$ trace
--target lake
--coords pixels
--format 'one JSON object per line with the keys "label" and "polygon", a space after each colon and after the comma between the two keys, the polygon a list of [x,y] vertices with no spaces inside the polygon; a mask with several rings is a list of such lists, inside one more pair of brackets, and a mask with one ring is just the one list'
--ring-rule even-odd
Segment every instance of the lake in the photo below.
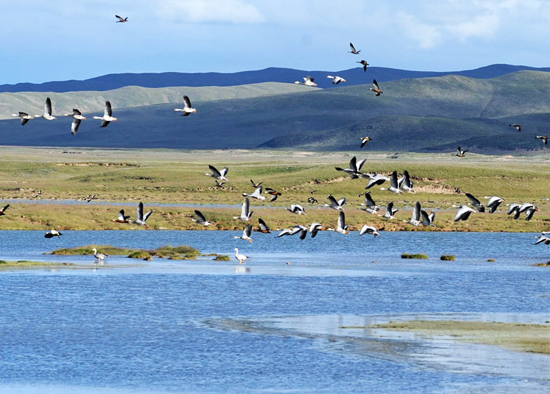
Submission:
{"label": "lake", "polygon": [[[326,231],[302,241],[295,237],[275,238],[273,234],[252,233],[253,243],[231,238],[241,232],[224,231],[66,231],[61,238],[45,239],[40,231],[1,231],[0,259],[64,262],[86,265],[86,269],[41,269],[0,271],[0,333],[0,393],[90,393],[255,392],[330,393],[375,392],[393,393],[490,392],[541,392],[550,388],[550,356],[507,351],[496,347],[455,342],[450,338],[427,340],[414,334],[340,328],[404,319],[449,319],[539,323],[550,321],[550,268],[530,266],[550,259],[550,247],[543,245],[532,246],[537,234],[481,233],[383,232],[380,237],[358,236],[357,231],[346,236]],[[230,254],[232,262],[213,262],[210,257],[193,261],[135,261],[122,257],[108,257],[104,266],[97,267],[92,256],[54,256],[43,254],[58,248],[87,245],[92,243],[126,247],[153,248],[165,245],[190,245],[205,253]],[[429,260],[401,260],[400,253],[427,253]],[[234,248],[251,257],[245,265],[239,265],[234,258]],[[441,254],[456,254],[457,262],[439,261]]]}

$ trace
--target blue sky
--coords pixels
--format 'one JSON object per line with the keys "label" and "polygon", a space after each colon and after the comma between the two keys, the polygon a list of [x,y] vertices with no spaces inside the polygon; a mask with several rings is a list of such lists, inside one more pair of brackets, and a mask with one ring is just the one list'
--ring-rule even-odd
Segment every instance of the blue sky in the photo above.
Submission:
{"label": "blue sky", "polygon": [[[496,63],[504,63],[537,67],[549,66],[550,1],[544,0],[416,0],[339,1],[317,0],[167,0],[143,1],[129,0],[51,1],[29,0],[8,1],[0,0],[0,31],[3,38],[0,44],[0,84],[89,78],[111,73],[134,72],[230,72],[276,67],[333,71],[356,67],[355,61],[364,57],[371,65],[413,70],[446,71],[470,69]],[[361,52],[360,57],[348,54],[350,40]],[[129,17],[128,24],[115,23],[115,14]]]}

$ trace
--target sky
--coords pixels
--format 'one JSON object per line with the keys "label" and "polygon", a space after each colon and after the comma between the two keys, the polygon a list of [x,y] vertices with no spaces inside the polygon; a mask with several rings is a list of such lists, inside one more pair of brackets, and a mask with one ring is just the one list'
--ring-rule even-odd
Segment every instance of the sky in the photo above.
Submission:
{"label": "sky", "polygon": [[[365,59],[372,66],[428,71],[454,71],[472,69],[496,63],[542,67],[550,67],[550,0],[338,0],[119,0],[54,0],[0,0],[0,85],[27,82],[39,83],[50,81],[91,78],[107,74],[130,72],[232,72],[281,67],[309,70],[339,71],[358,66],[355,61]],[[351,41],[362,53],[358,56],[347,53]],[[128,23],[116,23],[115,14],[129,18]]]}

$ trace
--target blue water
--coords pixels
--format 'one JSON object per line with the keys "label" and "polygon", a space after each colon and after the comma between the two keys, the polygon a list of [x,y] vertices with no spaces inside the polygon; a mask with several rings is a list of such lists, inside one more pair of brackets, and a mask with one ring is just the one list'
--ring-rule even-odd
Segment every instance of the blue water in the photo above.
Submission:
{"label": "blue water", "polygon": [[[21,259],[83,263],[88,269],[9,271],[0,273],[0,392],[85,392],[324,392],[493,392],[506,391],[539,392],[549,387],[550,357],[511,352],[504,353],[462,345],[455,349],[444,343],[427,346],[408,338],[382,340],[384,351],[377,350],[368,333],[342,330],[337,327],[371,319],[391,320],[403,316],[451,316],[460,318],[544,323],[550,319],[550,268],[530,266],[550,259],[550,249],[544,245],[532,246],[536,234],[399,232],[382,234],[379,238],[321,232],[316,239],[276,238],[271,235],[253,234],[253,244],[231,238],[239,232],[197,231],[66,231],[61,238],[45,239],[40,231],[1,231],[0,259]],[[129,259],[109,257],[105,266],[115,269],[96,269],[91,256],[53,256],[42,254],[57,248],[93,244],[149,248],[165,245],[187,244],[208,253],[234,254],[235,247],[251,258],[245,265],[207,260],[188,262],[156,260],[142,267],[123,267]],[[423,261],[400,260],[400,253],[426,252],[431,259]],[[457,262],[439,262],[440,254],[455,254]],[[450,355],[440,355],[447,348],[453,349]]]}

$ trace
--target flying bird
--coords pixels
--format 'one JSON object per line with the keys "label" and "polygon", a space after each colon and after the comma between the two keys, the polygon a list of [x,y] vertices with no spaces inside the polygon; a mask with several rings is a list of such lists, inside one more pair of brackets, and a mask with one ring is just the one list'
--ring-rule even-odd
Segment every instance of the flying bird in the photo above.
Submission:
{"label": "flying bird", "polygon": [[394,214],[399,211],[398,210],[393,208],[394,203],[393,202],[389,202],[391,203],[388,203],[386,208],[386,212],[383,216],[384,218],[389,219],[395,219]]}
{"label": "flying bird", "polygon": [[472,205],[481,213],[485,212],[485,208],[483,204],[480,201],[480,200],[473,196],[473,195],[469,193],[465,193],[465,194],[471,202]]}
{"label": "flying bird", "polygon": [[343,78],[338,76],[334,76],[328,75],[327,78],[332,79],[332,84],[339,84],[341,82],[348,82]]}
{"label": "flying bird", "polygon": [[364,174],[360,172],[361,169],[363,165],[366,161],[366,159],[360,160],[358,163],[356,158],[355,156],[350,160],[349,164],[349,168],[345,169],[339,167],[335,167],[336,170],[345,172],[349,175],[351,179],[355,179],[359,177],[359,176],[363,176]]}
{"label": "flying bird", "polygon": [[252,194],[242,193],[242,196],[247,197],[251,197],[260,200],[265,200],[265,197],[261,195],[263,188],[262,186],[259,186]]}
{"label": "flying bird", "polygon": [[117,19],[116,23],[124,23],[128,21],[128,17],[122,18],[121,16],[115,15],[115,16],[118,20]]}
{"label": "flying bird", "polygon": [[5,211],[11,206],[8,204],[6,205],[0,209],[0,216],[3,215],[5,215]]}
{"label": "flying bird", "polygon": [[368,141],[372,141],[372,139],[371,138],[367,136],[368,137],[363,137],[359,138],[361,139],[361,148],[363,148]]}
{"label": "flying bird", "polygon": [[31,119],[33,119],[34,118],[27,113],[19,111],[18,114],[12,114],[12,116],[17,117],[19,117],[21,121],[21,125],[23,126]]}
{"label": "flying bird", "polygon": [[307,77],[303,77],[303,81],[295,81],[295,84],[302,84],[307,86],[311,86],[314,87],[318,85],[315,83],[314,82],[314,78],[310,76],[305,76]]}
{"label": "flying bird", "polygon": [[460,146],[457,148],[458,154],[457,152],[456,156],[461,158],[465,157],[465,153],[469,151],[470,150],[462,150]]}
{"label": "flying bird", "polygon": [[304,209],[301,205],[295,204],[291,204],[291,207],[289,208],[285,208],[285,209],[294,214],[301,215],[306,215],[306,213]]}
{"label": "flying bird", "polygon": [[375,94],[375,96],[380,96],[383,92],[381,91],[377,82],[376,79],[373,79],[373,88],[369,88],[369,90],[374,92]]}
{"label": "flying bird", "polygon": [[259,224],[259,229],[258,231],[262,233],[270,233],[270,229],[267,225],[263,219],[259,218],[258,220]]}
{"label": "flying bird", "polygon": [[[390,183],[390,187],[388,188],[382,188],[379,190],[387,190],[394,193],[400,193],[403,191],[399,188],[399,184],[397,178],[397,172],[395,171],[393,171],[392,175],[391,173]],[[367,187],[369,186],[368,184]]]}
{"label": "flying bird", "polygon": [[311,234],[311,238],[315,238],[317,234],[320,230],[323,230],[323,226],[319,223],[312,223],[309,229],[309,231]]}
{"label": "flying bird", "polygon": [[125,215],[124,209],[121,209],[118,214],[118,215],[117,219],[113,219],[112,221],[114,222],[123,223],[130,223],[130,217],[129,215]]}
{"label": "flying bird", "polygon": [[364,193],[365,197],[365,204],[366,208],[364,210],[368,213],[378,216],[379,216],[378,212],[379,208],[376,204],[371,195],[369,191]]}
{"label": "flying bird", "polygon": [[72,116],[73,120],[71,126],[71,134],[74,135],[76,134],[80,126],[81,122],[81,121],[86,119],[78,109],[73,109],[73,113],[71,114],[64,114],[64,116]]}
{"label": "flying bird", "polygon": [[247,225],[243,231],[243,232],[242,236],[238,237],[239,236],[235,236],[232,238],[239,239],[248,240],[251,244],[252,242],[252,240],[250,236],[252,231],[252,225],[250,224],[248,225]]}
{"label": "flying bird", "polygon": [[182,112],[182,115],[180,116],[187,116],[191,114],[192,113],[196,113],[196,109],[192,107],[189,97],[185,95],[183,98],[184,105],[183,109],[179,108],[174,109],[174,111],[181,112]]}
{"label": "flying bird", "polygon": [[412,193],[416,193],[414,189],[413,188],[413,183],[410,179],[410,178],[409,174],[407,170],[404,170],[403,176],[398,180],[398,184],[399,188],[405,191]]}
{"label": "flying bird", "polygon": [[41,115],[35,115],[36,118],[41,117],[47,120],[53,120],[57,118],[52,115],[52,106],[51,99],[48,97],[47,97],[44,108],[44,113]]}
{"label": "flying bird", "polygon": [[357,51],[352,43],[350,43],[350,45],[351,51],[347,51],[349,52],[347,53],[358,54],[362,51],[361,50]]}
{"label": "flying bird", "polygon": [[205,226],[207,226],[211,224],[210,222],[206,220],[205,216],[199,210],[195,210],[194,213],[195,213],[195,217],[192,217],[192,221],[196,222]]}
{"label": "flying bird", "polygon": [[226,167],[222,168],[222,170],[218,171],[214,166],[210,165],[209,164],[209,168],[212,172],[212,174],[206,173],[207,176],[210,176],[218,180],[223,181],[228,181],[228,180],[225,176],[228,172],[228,168]]}
{"label": "flying bird", "polygon": [[509,124],[509,127],[517,128],[515,129],[519,132],[521,132],[521,127],[522,129],[521,125],[517,124]]}
{"label": "flying bird", "polygon": [[435,212],[432,211],[430,214],[427,214],[427,212],[423,210],[421,210],[421,222],[424,227],[428,227],[430,226],[435,227],[435,224],[433,223],[435,218]]}
{"label": "flying bird", "polygon": [[264,182],[259,182],[257,183],[252,180],[251,178],[250,181],[253,187],[255,188],[259,188],[263,183]]}
{"label": "flying bird", "polygon": [[[546,136],[536,136],[536,139],[540,139],[545,145],[547,145],[548,137]],[[24,124],[23,121],[23,117],[22,120],[22,124]]]}
{"label": "flying bird", "polygon": [[380,235],[376,228],[372,227],[373,226],[364,225],[360,231],[359,235],[361,236],[365,234],[369,234],[375,236],[380,236]]}
{"label": "flying bird", "polygon": [[148,226],[146,222],[148,218],[153,212],[152,210],[151,210],[145,214],[144,213],[144,207],[142,202],[140,202],[136,211],[136,219],[135,223],[139,225]]}
{"label": "flying bird", "polygon": [[340,211],[337,223],[337,227],[335,231],[341,234],[349,234],[348,227],[349,229],[349,226],[345,224],[345,215],[343,211]]}
{"label": "flying bird", "polygon": [[270,203],[276,200],[277,200],[278,196],[281,196],[282,194],[271,188],[267,188],[267,186],[265,190],[267,194],[271,195]]}
{"label": "flying bird", "polygon": [[253,213],[253,211],[249,211],[249,209],[250,203],[248,198],[245,198],[242,205],[241,209],[241,213],[240,216],[233,217],[233,219],[235,219],[245,221],[249,221]]}
{"label": "flying bird", "polygon": [[103,117],[94,116],[93,119],[97,119],[102,120],[100,127],[107,127],[110,122],[113,121],[117,121],[117,118],[112,117],[112,107],[110,101],[106,101],[105,104],[104,109],[104,113]]}
{"label": "flying bird", "polygon": [[46,233],[44,236],[46,238],[52,238],[57,236],[61,236],[63,234],[56,230],[51,230],[47,232]]}
{"label": "flying bird", "polygon": [[405,219],[404,222],[408,223],[414,226],[418,226],[422,223],[421,220],[421,206],[420,202],[417,201],[413,209],[412,213],[411,220],[407,222]]}
{"label": "flying bird", "polygon": [[462,205],[459,209],[456,215],[453,220],[456,222],[457,221],[462,220],[464,221],[468,219],[471,213],[477,212],[473,209],[465,205]]}
{"label": "flying bird", "polygon": [[337,201],[331,194],[326,198],[329,200],[330,204],[326,204],[324,205],[328,207],[337,210],[343,210],[343,206],[346,202],[346,198],[343,198]]}
{"label": "flying bird", "polygon": [[367,70],[367,66],[370,65],[366,62],[368,61],[362,60],[357,62],[358,63],[359,63],[363,65],[364,72],[368,71]]}
{"label": "flying bird", "polygon": [[367,190],[372,187],[376,185],[382,185],[385,181],[390,181],[390,178],[382,175],[376,174],[369,176],[369,181],[365,188]]}
{"label": "flying bird", "polygon": [[498,207],[501,203],[505,202],[505,200],[499,197],[495,196],[491,197],[485,197],[490,199],[486,206],[491,209],[489,211],[491,214],[495,212]]}

